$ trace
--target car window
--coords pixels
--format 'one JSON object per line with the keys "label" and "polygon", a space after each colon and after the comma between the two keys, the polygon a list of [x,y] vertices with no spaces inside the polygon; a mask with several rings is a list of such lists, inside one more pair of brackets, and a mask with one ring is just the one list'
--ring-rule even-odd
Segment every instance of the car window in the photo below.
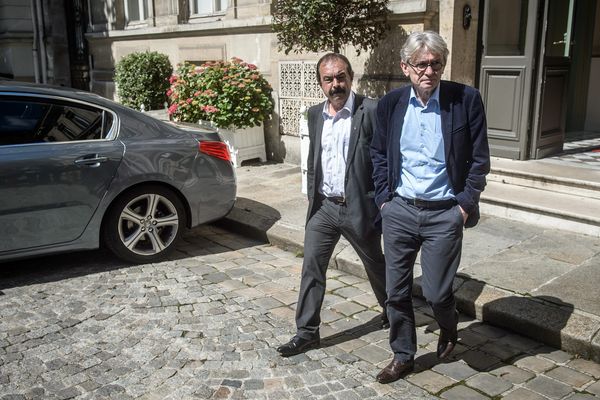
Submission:
{"label": "car window", "polygon": [[111,113],[104,110],[80,104],[74,104],[63,102],[43,101],[38,99],[8,98],[0,98],[0,145],[37,143],[103,139],[109,132],[113,122],[113,117]]}

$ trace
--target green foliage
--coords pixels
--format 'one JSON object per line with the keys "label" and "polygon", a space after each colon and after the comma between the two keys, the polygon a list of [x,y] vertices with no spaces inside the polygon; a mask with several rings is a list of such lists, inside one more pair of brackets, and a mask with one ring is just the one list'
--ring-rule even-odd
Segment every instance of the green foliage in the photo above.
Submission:
{"label": "green foliage", "polygon": [[170,79],[171,86],[167,93],[170,102],[169,115],[176,121],[197,123],[201,120],[210,121],[219,128],[242,128],[260,125],[264,120],[270,117],[273,109],[273,102],[271,96],[272,89],[270,85],[258,70],[256,66],[245,62],[238,58],[234,58],[228,62],[222,61],[206,63],[200,66],[189,63],[180,64],[175,73]]}
{"label": "green foliage", "polygon": [[339,52],[340,47],[347,44],[355,46],[358,54],[364,50],[375,47],[380,40],[384,38],[389,28],[386,20],[391,12],[388,8],[388,0],[276,0],[275,9],[273,16],[273,27],[279,41],[279,48],[287,54],[291,51],[297,53],[305,51],[317,52],[322,51],[332,51]]}
{"label": "green foliage", "polygon": [[140,52],[132,53],[124,57],[116,64],[115,71],[115,81],[117,85],[117,93],[122,104],[139,110],[143,108],[146,110],[163,108],[167,97],[165,93],[169,87],[169,83],[168,79],[173,70],[167,55],[156,52],[147,52]]}

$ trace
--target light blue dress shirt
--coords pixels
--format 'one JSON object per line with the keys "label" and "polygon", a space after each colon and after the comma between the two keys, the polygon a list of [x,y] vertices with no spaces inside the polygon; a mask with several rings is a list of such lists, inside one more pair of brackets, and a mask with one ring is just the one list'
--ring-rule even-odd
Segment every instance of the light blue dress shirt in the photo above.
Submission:
{"label": "light blue dress shirt", "polygon": [[441,124],[441,119],[439,99],[439,85],[433,93],[425,106],[420,103],[412,89],[403,124],[401,137],[399,145],[402,157],[401,179],[396,191],[400,196],[411,199],[415,198],[427,200],[443,200],[455,198],[447,173]]}

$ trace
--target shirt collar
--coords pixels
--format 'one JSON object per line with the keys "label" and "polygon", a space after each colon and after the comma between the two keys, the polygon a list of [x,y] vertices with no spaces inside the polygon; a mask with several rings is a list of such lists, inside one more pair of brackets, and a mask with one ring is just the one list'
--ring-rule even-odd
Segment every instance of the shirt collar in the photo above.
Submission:
{"label": "shirt collar", "polygon": [[[350,94],[350,95],[345,103],[343,107],[340,111],[345,110],[350,114],[348,115],[352,115],[352,111],[354,107],[355,95],[355,94],[352,90]],[[329,100],[327,100],[324,105],[323,108],[323,117],[326,118],[332,118],[328,111],[329,104]]]}
{"label": "shirt collar", "polygon": [[[426,109],[429,104],[433,105],[435,103],[431,103],[432,99],[433,100],[439,105],[439,98],[440,86],[438,83],[438,85],[434,90],[434,91],[430,97],[427,104],[425,106]],[[416,96],[416,94],[413,87],[411,87],[411,89],[409,101],[413,103],[415,105],[420,105]]]}

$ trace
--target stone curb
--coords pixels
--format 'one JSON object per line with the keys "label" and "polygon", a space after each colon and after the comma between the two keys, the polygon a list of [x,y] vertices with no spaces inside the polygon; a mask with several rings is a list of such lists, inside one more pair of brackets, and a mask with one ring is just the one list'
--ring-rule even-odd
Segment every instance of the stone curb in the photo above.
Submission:
{"label": "stone curb", "polygon": [[[458,308],[461,312],[485,322],[502,327],[578,356],[600,363],[600,321],[596,316],[591,316],[560,304],[555,301],[529,298],[482,282],[459,273],[455,280],[454,287]],[[303,252],[303,227],[287,226],[269,216],[262,215],[255,204],[243,204],[236,204],[229,215],[217,222],[217,225],[241,234],[266,241],[275,246],[302,256]],[[366,275],[360,261],[350,246],[342,240],[336,249],[330,263],[330,267],[367,279]],[[413,294],[423,299],[421,278],[416,278],[413,287]]]}

